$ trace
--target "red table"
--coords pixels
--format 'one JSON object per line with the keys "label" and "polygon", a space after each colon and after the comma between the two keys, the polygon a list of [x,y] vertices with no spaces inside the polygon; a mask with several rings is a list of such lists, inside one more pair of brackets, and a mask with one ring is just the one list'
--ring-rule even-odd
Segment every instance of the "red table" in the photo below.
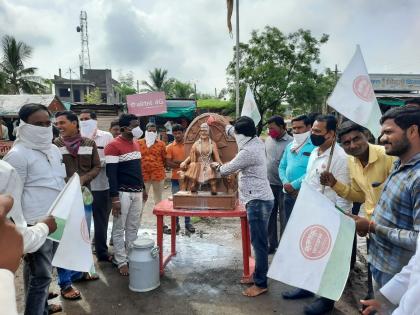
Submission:
{"label": "red table", "polygon": [[[169,200],[163,200],[154,207],[153,214],[155,214],[157,218],[157,245],[159,248],[159,254],[160,274],[164,275],[164,268],[176,253],[176,217],[179,216],[183,217],[187,216],[192,217],[236,217],[240,218],[241,224],[242,241],[243,261],[243,270],[242,281],[248,281],[252,280],[252,276],[255,268],[255,263],[251,253],[250,236],[249,229],[245,207],[239,204],[234,210],[201,210],[173,209],[173,202]],[[170,254],[164,257],[163,254],[163,228],[164,216],[171,216],[171,249]]]}

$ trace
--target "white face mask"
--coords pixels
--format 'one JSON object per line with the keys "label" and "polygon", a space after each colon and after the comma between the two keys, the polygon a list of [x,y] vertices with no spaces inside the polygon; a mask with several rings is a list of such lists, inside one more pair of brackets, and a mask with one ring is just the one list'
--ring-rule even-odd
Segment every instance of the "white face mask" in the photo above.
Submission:
{"label": "white face mask", "polygon": [[131,131],[133,135],[134,138],[137,139],[141,138],[141,137],[143,134],[143,132],[139,126],[136,127],[131,130]]}
{"label": "white face mask", "polygon": [[33,149],[42,151],[43,150],[49,150],[52,145],[53,134],[52,129],[52,125],[48,127],[44,127],[28,124],[21,120],[17,130],[16,140],[15,143],[23,143],[27,147]]}
{"label": "white face mask", "polygon": [[302,146],[306,140],[310,137],[311,131],[307,131],[307,132],[300,134],[293,134],[293,138],[294,138],[291,148],[292,151],[298,151]]}
{"label": "white face mask", "polygon": [[146,131],[145,135],[146,145],[148,148],[152,146],[155,142],[157,137],[157,133],[156,132],[152,132]]}
{"label": "white face mask", "polygon": [[97,121],[93,119],[88,119],[90,120],[81,121],[79,122],[80,126],[80,130],[81,134],[82,137],[86,137],[92,139],[93,139],[96,133],[97,129]]}

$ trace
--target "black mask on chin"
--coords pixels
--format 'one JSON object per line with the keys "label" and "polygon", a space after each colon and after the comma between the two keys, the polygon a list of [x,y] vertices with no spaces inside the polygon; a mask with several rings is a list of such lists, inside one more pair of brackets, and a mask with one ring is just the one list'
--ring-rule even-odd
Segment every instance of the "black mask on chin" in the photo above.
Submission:
{"label": "black mask on chin", "polygon": [[311,134],[310,138],[313,145],[317,146],[321,146],[326,141],[325,136],[326,135],[319,135]]}

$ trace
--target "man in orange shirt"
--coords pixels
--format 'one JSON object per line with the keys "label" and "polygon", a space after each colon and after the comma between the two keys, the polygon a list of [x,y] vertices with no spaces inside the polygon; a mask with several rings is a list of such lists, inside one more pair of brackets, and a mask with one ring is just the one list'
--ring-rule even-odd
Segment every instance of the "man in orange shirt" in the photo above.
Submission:
{"label": "man in orange shirt", "polygon": [[[179,191],[180,188],[179,183],[179,179],[180,177],[178,173],[180,170],[180,164],[186,159],[183,139],[184,137],[184,129],[180,124],[175,124],[172,128],[172,133],[174,137],[175,141],[170,144],[166,147],[166,165],[172,169],[171,183],[172,187],[172,195]],[[195,233],[195,229],[190,222],[190,217],[185,217],[185,229],[191,233]],[[164,234],[170,234],[171,230],[165,225],[164,228]],[[177,217],[177,221],[176,231],[178,232],[180,229],[179,218]]]}
{"label": "man in orange shirt", "polygon": [[153,195],[155,204],[159,203],[162,200],[163,188],[165,177],[166,149],[164,142],[157,139],[157,131],[155,123],[148,123],[146,126],[145,138],[138,141],[141,153],[142,167],[142,171],[146,194],[148,194],[151,186],[153,189]]}

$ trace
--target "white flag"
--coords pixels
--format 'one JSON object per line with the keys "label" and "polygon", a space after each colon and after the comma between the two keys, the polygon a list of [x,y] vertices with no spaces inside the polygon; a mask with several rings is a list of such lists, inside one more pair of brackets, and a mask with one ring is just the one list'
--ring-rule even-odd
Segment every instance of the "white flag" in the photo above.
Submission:
{"label": "white flag", "polygon": [[91,244],[86,221],[82,193],[80,183],[80,178],[76,172],[70,179],[51,207],[50,212],[56,219],[57,225],[57,229],[49,238],[60,243],[59,244],[51,265],[58,267],[76,271],[91,272],[93,265],[93,258],[91,248]]}
{"label": "white flag", "polygon": [[327,99],[327,104],[349,119],[360,125],[365,127],[370,130],[375,137],[380,136],[380,126],[379,121],[381,117],[381,113],[368,73],[359,45],[357,47],[355,53],[349,64],[342,74],[330,97]]}
{"label": "white flag", "polygon": [[241,116],[246,116],[252,118],[255,124],[255,126],[257,126],[261,119],[261,115],[260,114],[252,92],[248,84],[247,88],[242,109]]}
{"label": "white flag", "polygon": [[324,297],[335,300],[339,299],[343,291],[348,278],[355,227],[354,220],[340,212],[328,198],[303,181],[298,197],[274,258],[268,272],[269,277],[287,284],[310,291]]}

